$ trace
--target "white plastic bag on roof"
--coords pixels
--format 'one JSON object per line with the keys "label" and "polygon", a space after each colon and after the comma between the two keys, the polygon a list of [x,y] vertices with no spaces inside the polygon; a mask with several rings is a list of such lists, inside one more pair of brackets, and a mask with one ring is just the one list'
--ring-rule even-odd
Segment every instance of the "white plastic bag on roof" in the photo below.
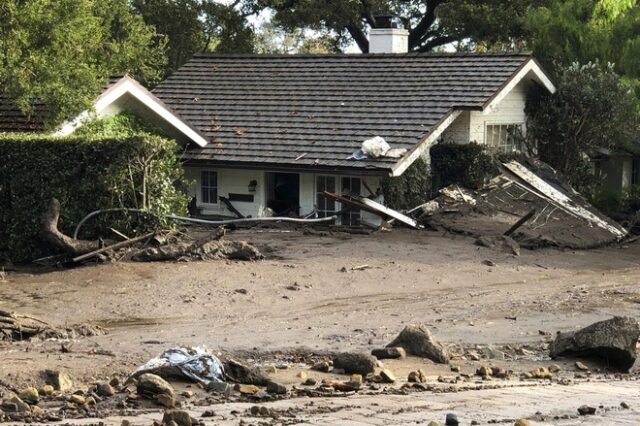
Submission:
{"label": "white plastic bag on roof", "polygon": [[384,138],[377,136],[370,139],[365,140],[362,144],[361,150],[369,157],[376,158],[384,157],[385,155],[391,148]]}

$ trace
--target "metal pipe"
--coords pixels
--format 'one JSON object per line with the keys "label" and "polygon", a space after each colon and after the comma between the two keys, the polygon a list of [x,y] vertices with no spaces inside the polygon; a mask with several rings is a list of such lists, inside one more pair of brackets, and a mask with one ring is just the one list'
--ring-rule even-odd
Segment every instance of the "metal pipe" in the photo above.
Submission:
{"label": "metal pipe", "polygon": [[146,213],[150,214],[151,213],[145,210],[135,209],[116,208],[107,209],[97,210],[90,213],[81,220],[76,227],[73,235],[73,239],[78,239],[79,231],[83,224],[91,218],[97,215],[102,213],[123,211],[128,212],[133,212]]}

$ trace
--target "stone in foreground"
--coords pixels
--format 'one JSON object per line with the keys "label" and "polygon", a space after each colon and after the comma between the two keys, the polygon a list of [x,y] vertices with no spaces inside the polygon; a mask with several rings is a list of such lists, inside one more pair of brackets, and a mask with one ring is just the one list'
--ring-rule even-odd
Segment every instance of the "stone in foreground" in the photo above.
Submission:
{"label": "stone in foreground", "polygon": [[449,355],[446,349],[438,342],[433,338],[429,330],[423,325],[408,325],[402,331],[387,347],[401,347],[405,349],[408,354],[417,356],[427,358],[437,363],[445,364],[449,363]]}
{"label": "stone in foreground", "polygon": [[554,358],[561,356],[574,356],[600,358],[605,360],[607,364],[621,371],[629,371],[636,359],[636,343],[640,335],[640,326],[634,318],[617,316],[611,319],[599,322],[577,331],[558,334],[555,340],[550,346],[550,356]]}
{"label": "stone in foreground", "polygon": [[360,374],[364,376],[375,371],[376,363],[376,359],[372,356],[360,353],[339,353],[333,359],[334,368],[343,370],[347,374]]}

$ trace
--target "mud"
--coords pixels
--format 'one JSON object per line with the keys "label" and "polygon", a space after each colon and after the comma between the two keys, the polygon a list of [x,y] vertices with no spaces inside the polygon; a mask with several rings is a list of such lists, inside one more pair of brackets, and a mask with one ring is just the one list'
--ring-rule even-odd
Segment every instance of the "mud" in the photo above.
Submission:
{"label": "mud", "polygon": [[[611,375],[601,365],[592,365],[592,375],[577,378],[572,359],[559,362],[564,371],[554,383],[521,381],[518,374],[553,363],[546,355],[546,346],[556,331],[572,330],[615,315],[640,316],[639,245],[617,246],[588,251],[526,250],[518,257],[475,246],[472,239],[458,235],[399,230],[369,235],[304,235],[300,232],[238,231],[233,236],[270,249],[266,260],[251,263],[230,261],[148,264],[123,262],[65,270],[8,271],[0,285],[0,308],[44,318],[56,328],[84,322],[106,328],[109,333],[64,343],[72,350],[63,353],[60,340],[0,343],[0,382],[18,388],[31,384],[41,386],[43,369],[69,370],[79,390],[115,375],[124,377],[150,358],[175,345],[205,345],[221,352],[240,354],[245,361],[262,366],[280,366],[272,376],[281,383],[300,387],[299,370],[308,368],[307,360],[338,351],[367,351],[388,344],[407,323],[427,324],[436,338],[462,357],[469,349],[491,345],[509,354],[506,360],[454,360],[464,374],[471,375],[482,364],[502,366],[516,372],[511,381],[493,379],[489,388],[459,391],[400,391],[400,382],[384,393],[336,398],[296,398],[279,401],[235,401],[207,406],[205,393],[185,405],[197,415],[209,408],[220,414],[206,424],[238,424],[239,420],[277,422],[283,420],[253,418],[246,410],[256,403],[295,413],[294,421],[312,424],[384,424],[411,424],[436,420],[443,423],[445,412],[453,411],[468,424],[473,419],[481,424],[524,416],[542,424],[576,425],[637,424],[640,396],[637,392],[637,365],[629,375]],[[384,362],[404,382],[410,369],[421,368],[433,386],[449,386],[437,379],[453,380],[460,374],[420,358]],[[162,418],[160,409],[142,406],[134,423],[145,424]],[[583,404],[603,405],[596,416],[577,417],[576,408]],[[343,377],[313,372],[318,379]],[[106,424],[120,424],[118,416],[105,419]],[[618,409],[623,400],[632,405],[630,410]],[[483,260],[491,260],[496,266],[483,266]],[[73,424],[92,423],[76,419]],[[538,410],[544,421],[535,417]]]}

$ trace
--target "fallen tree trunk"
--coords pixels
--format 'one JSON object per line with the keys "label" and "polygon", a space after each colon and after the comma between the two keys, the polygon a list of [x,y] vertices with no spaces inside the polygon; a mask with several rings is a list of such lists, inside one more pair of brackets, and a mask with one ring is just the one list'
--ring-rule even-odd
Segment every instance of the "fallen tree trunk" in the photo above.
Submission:
{"label": "fallen tree trunk", "polygon": [[41,222],[42,226],[41,231],[41,235],[45,242],[58,251],[64,252],[76,256],[84,254],[99,249],[100,245],[99,241],[78,240],[70,237],[62,233],[58,228],[58,224],[60,212],[60,204],[58,200],[53,198],[50,203],[48,208],[43,214]]}

